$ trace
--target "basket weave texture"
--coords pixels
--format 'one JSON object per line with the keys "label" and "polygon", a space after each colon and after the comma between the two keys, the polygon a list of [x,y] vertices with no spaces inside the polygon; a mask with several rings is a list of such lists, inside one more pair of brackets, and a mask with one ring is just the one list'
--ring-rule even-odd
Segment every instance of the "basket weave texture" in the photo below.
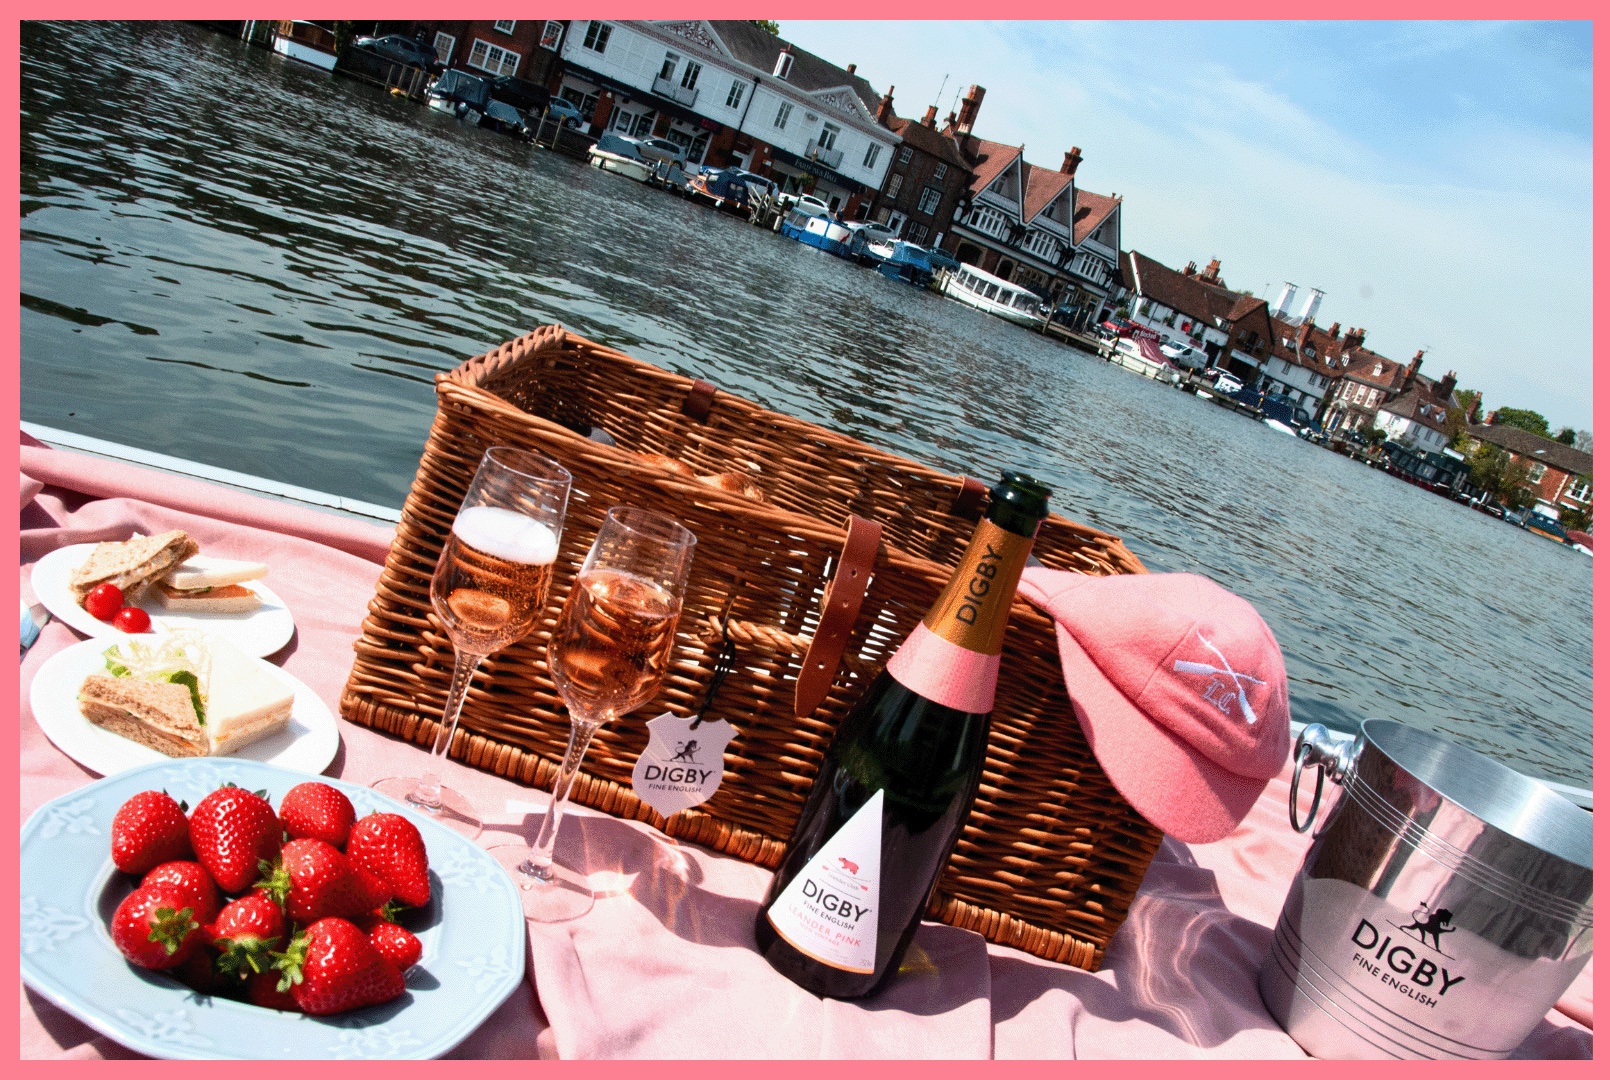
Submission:
{"label": "basket weave texture", "polygon": [[[500,346],[437,378],[438,411],[360,639],[341,705],[343,717],[427,745],[435,738],[451,675],[453,651],[430,604],[429,586],[436,559],[485,448],[510,444],[546,453],[572,471],[573,489],[547,611],[536,632],[483,662],[471,686],[451,753],[469,765],[548,789],[563,757],[570,728],[543,659],[563,600],[608,508],[626,503],[671,512],[699,537],[670,671],[655,702],[597,733],[571,797],[614,816],[648,822],[669,834],[767,867],[777,866],[835,726],[938,596],[976,523],[950,512],[961,480],[733,396],[719,393],[703,422],[682,412],[692,382],[551,326]],[[1124,917],[1162,836],[1115,791],[1092,754],[1066,696],[1052,620],[1019,600],[1011,611],[983,779],[972,814],[931,902],[930,916],[1042,957],[1094,970]],[[738,659],[708,712],[739,729],[726,752],[724,782],[710,802],[666,819],[634,797],[630,773],[649,736],[642,721],[669,709],[685,716],[701,707],[721,644],[723,616]],[[822,592],[847,536],[844,523],[851,512],[882,523],[882,541],[866,595],[832,688],[812,716],[794,717],[795,681],[818,621]],[[1049,566],[1096,574],[1145,571],[1118,538],[1053,516],[1040,531],[1034,554]],[[762,505],[685,478],[630,451],[677,457],[700,474],[743,471],[767,493]],[[576,433],[606,429],[619,444],[613,448]]]}

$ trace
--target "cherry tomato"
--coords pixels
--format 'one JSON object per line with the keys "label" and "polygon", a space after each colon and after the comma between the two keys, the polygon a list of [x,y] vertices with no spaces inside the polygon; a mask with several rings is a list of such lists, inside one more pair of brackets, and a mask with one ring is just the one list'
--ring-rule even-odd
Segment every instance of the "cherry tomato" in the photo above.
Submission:
{"label": "cherry tomato", "polygon": [[138,607],[127,606],[118,611],[112,620],[113,625],[117,630],[127,633],[142,633],[151,631],[151,622],[148,614]]}
{"label": "cherry tomato", "polygon": [[124,597],[121,589],[108,581],[96,587],[87,594],[83,603],[86,611],[98,620],[109,621],[124,607]]}

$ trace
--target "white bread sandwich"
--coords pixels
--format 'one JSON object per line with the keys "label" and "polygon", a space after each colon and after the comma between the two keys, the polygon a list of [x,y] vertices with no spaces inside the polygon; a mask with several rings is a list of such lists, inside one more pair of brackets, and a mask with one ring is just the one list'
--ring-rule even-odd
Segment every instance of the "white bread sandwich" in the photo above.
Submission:
{"label": "white bread sandwich", "polygon": [[103,542],[96,545],[85,562],[71,573],[67,584],[80,604],[89,592],[103,583],[113,583],[127,596],[159,577],[172,567],[196,555],[199,546],[180,529],[151,536],[136,536],[125,542]]}
{"label": "white bread sandwich", "polygon": [[258,594],[242,583],[267,576],[268,568],[265,564],[195,555],[165,573],[149,592],[168,611],[179,614],[202,613],[246,613],[260,607],[262,602]]}
{"label": "white bread sandwich", "polygon": [[197,631],[180,630],[151,639],[131,639],[105,650],[108,675],[89,675],[79,692],[80,710],[89,721],[170,756],[222,756],[287,727],[295,693],[254,659],[224,639]]}
{"label": "white bread sandwich", "polygon": [[199,722],[189,688],[182,684],[100,675],[89,675],[78,692],[79,711],[91,722],[109,731],[155,750],[169,757],[192,757],[209,755],[210,743],[204,728]]}

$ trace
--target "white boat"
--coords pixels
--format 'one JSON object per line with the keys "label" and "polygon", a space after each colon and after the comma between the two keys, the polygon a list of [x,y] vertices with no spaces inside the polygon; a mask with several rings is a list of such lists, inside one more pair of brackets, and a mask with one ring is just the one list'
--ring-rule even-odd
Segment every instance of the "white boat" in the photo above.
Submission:
{"label": "white boat", "polygon": [[1111,356],[1112,361],[1127,369],[1156,380],[1178,384],[1182,373],[1159,350],[1157,341],[1152,337],[1119,337]]}
{"label": "white boat", "polygon": [[594,167],[641,182],[646,182],[654,171],[654,163],[640,159],[635,159],[600,149],[595,146],[588,153],[589,161]]}
{"label": "white boat", "polygon": [[273,42],[273,51],[289,58],[327,70],[333,70],[337,61],[334,36],[330,30],[310,21],[286,20],[278,23]]}
{"label": "white boat", "polygon": [[1263,422],[1268,426],[1276,430],[1292,436],[1296,438],[1296,433],[1292,428],[1281,422],[1272,418],[1265,418]]}
{"label": "white boat", "polygon": [[1029,290],[984,272],[971,265],[963,265],[945,276],[943,287],[944,294],[958,301],[1024,326],[1036,327],[1045,321],[1039,296]]}

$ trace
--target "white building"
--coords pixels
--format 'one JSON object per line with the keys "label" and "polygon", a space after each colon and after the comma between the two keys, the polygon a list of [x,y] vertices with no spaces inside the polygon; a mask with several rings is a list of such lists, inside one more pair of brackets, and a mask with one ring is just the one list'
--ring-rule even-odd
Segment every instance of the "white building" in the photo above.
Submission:
{"label": "white building", "polygon": [[[788,188],[811,187],[833,207],[849,209],[852,202],[868,202],[882,184],[900,138],[875,120],[878,98],[864,78],[799,49],[743,20],[573,21],[561,54],[567,68],[558,93],[607,129],[633,135],[660,134],[686,148],[690,162],[723,166],[733,162],[771,176]],[[607,116],[598,106],[608,98]]]}

